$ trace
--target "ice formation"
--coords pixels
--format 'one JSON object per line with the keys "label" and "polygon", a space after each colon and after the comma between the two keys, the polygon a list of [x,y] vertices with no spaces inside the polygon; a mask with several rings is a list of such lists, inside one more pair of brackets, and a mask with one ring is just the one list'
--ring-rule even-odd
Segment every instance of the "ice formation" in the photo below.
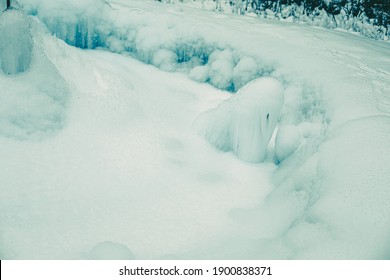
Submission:
{"label": "ice formation", "polygon": [[280,82],[273,78],[266,77],[255,80],[248,84],[227,100],[223,102],[216,108],[208,111],[201,115],[195,124],[200,134],[204,136],[206,140],[222,151],[231,151],[237,155],[240,159],[250,162],[262,162],[264,159],[268,143],[272,135],[279,117],[283,104],[283,87]]}
{"label": "ice formation", "polygon": [[164,19],[164,23],[156,24],[155,20],[147,15],[139,13],[135,10],[131,11],[131,20],[127,20],[128,14],[118,16],[113,8],[104,1],[96,1],[92,4],[90,0],[77,2],[63,0],[50,3],[40,0],[22,0],[26,9],[30,14],[37,15],[40,19],[54,35],[71,45],[85,49],[104,48],[116,53],[128,54],[146,63],[151,64],[164,71],[187,73],[189,77],[195,81],[209,83],[219,89],[235,92],[251,80],[272,72],[272,67],[249,56],[239,55],[236,50],[232,49],[224,43],[216,44],[213,36],[199,36],[196,31],[197,27],[183,22],[172,24],[172,19]]}
{"label": "ice formation", "polygon": [[26,71],[29,67],[31,62],[33,43],[29,20],[23,13],[17,10],[8,10],[0,14],[0,70],[6,74],[17,74]]}
{"label": "ice formation", "polygon": [[9,10],[0,15],[0,86],[0,135],[20,140],[31,139],[40,139],[55,132],[64,126],[66,114],[66,109],[70,98],[69,89],[63,78],[48,57],[42,46],[42,42],[38,35],[32,41],[33,34],[37,34],[37,27],[35,23],[30,21],[23,13],[17,10]]}

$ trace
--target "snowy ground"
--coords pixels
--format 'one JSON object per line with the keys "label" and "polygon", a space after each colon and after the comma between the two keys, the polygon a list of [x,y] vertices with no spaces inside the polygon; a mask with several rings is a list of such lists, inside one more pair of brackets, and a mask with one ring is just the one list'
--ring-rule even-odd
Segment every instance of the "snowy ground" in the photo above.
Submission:
{"label": "snowy ground", "polygon": [[[30,15],[34,45],[30,70],[16,75],[0,74],[0,257],[4,259],[78,259],[120,255],[118,247],[108,242],[103,250],[98,244],[108,241],[126,246],[137,259],[164,258],[279,258],[381,259],[390,257],[390,117],[390,45],[346,33],[299,25],[226,15],[148,1],[108,1],[111,6],[94,4],[92,8],[83,2],[21,0]],[[284,103],[277,127],[280,133],[271,138],[263,163],[247,163],[228,148],[223,149],[208,138],[208,131],[225,129],[238,133],[236,119],[231,119],[230,109],[214,114],[214,108],[231,108],[221,104],[234,97],[239,100],[247,82],[262,76],[271,76],[284,86]],[[96,50],[79,49],[66,44],[50,32],[72,44]],[[48,32],[40,20],[50,28]]]}

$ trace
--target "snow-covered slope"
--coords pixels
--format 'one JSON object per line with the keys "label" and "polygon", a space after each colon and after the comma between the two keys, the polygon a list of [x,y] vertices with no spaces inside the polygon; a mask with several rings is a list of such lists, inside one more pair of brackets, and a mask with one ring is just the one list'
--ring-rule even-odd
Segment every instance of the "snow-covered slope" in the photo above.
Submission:
{"label": "snow-covered slope", "polygon": [[[389,258],[390,206],[390,138],[390,48],[388,43],[374,41],[345,33],[292,24],[218,14],[187,8],[159,4],[154,1],[120,0],[101,2],[24,0],[25,10],[31,14],[34,48],[30,70],[16,75],[0,74],[0,257],[5,258],[100,258],[107,252],[107,257],[123,256],[142,258]],[[270,139],[263,163],[247,163],[224,149],[217,149],[205,140],[199,122],[207,125],[207,112],[219,111],[217,121],[225,127],[254,127],[265,118],[243,118],[240,97],[231,95],[252,80],[268,75],[282,84],[284,103],[277,126],[282,129]],[[98,50],[84,50],[72,47],[51,35],[49,31],[70,44],[85,48],[102,48]],[[253,94],[254,108],[264,108],[259,105],[261,95]],[[242,113],[233,122],[229,110]]]}

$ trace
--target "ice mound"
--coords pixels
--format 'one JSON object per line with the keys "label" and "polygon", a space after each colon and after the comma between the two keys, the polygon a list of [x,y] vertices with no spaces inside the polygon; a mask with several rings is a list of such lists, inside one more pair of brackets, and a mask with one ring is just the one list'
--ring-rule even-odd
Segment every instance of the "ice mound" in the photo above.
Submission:
{"label": "ice mound", "polygon": [[17,74],[26,71],[30,66],[31,61],[33,44],[29,21],[25,15],[19,11],[15,10],[10,10],[0,14],[0,70],[6,74]]}
{"label": "ice mound", "polygon": [[[22,140],[38,140],[62,128],[65,123],[66,111],[70,96],[69,89],[67,84],[56,68],[47,56],[38,35],[34,41],[35,47],[29,46],[25,49],[27,44],[33,43],[26,39],[24,43],[19,43],[14,46],[18,50],[13,53],[7,44],[0,46],[0,49],[5,46],[6,52],[14,54],[19,51],[29,53],[23,55],[17,60],[2,60],[3,70],[11,70],[0,74],[0,136]],[[4,14],[0,16],[2,21],[9,18],[15,22],[23,22],[18,31],[28,32],[29,39],[36,29],[32,28],[31,33],[24,15],[16,11],[6,12],[7,16],[3,18]],[[13,75],[3,75],[10,73],[15,74],[28,67],[28,71],[19,74],[17,78]],[[4,56],[3,51],[0,51],[0,56]],[[25,36],[18,33],[16,36]],[[11,41],[15,38],[8,37]],[[0,37],[1,43],[4,37]]]}
{"label": "ice mound", "polygon": [[114,242],[109,241],[105,241],[100,243],[93,247],[91,251],[90,252],[90,258],[94,260],[129,260],[134,259],[134,255],[133,254],[128,247],[122,244]]}
{"label": "ice mound", "polygon": [[283,103],[284,98],[283,93],[283,88],[280,82],[273,78],[268,77],[258,79],[251,82],[241,89],[229,99],[221,103],[218,107],[205,112],[196,120],[195,125],[199,132],[209,142],[217,148],[223,151],[232,151],[241,159],[248,162],[260,162],[264,161],[267,146],[275,128]]}

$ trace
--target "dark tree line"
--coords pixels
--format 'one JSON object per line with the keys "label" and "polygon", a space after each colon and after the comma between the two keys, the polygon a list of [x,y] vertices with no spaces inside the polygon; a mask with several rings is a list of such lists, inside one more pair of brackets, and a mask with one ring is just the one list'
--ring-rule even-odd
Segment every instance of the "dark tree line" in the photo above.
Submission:
{"label": "dark tree line", "polygon": [[[244,14],[250,12],[255,13],[262,17],[268,17],[271,12],[270,17],[278,19],[292,18],[295,21],[302,21],[314,24],[318,24],[318,20],[324,19],[324,13],[328,17],[319,25],[329,28],[334,28],[338,27],[357,32],[359,32],[365,36],[376,39],[383,39],[390,36],[390,0],[228,0],[192,0],[195,1],[213,1],[216,5],[216,10],[222,11],[221,4],[224,2],[230,4],[234,13]],[[156,0],[165,3],[183,2],[183,0]]]}
{"label": "dark tree line", "polygon": [[[302,6],[307,15],[322,9],[326,11],[328,15],[337,16],[342,10],[348,15],[352,17],[357,17],[363,14],[373,21],[374,25],[384,26],[386,29],[390,23],[390,0],[331,0],[327,1],[321,0],[242,0],[244,9],[248,11],[249,9],[253,11],[258,12],[268,9],[277,12],[284,6],[295,5]],[[231,0],[230,3],[232,6],[236,5],[237,1]]]}

